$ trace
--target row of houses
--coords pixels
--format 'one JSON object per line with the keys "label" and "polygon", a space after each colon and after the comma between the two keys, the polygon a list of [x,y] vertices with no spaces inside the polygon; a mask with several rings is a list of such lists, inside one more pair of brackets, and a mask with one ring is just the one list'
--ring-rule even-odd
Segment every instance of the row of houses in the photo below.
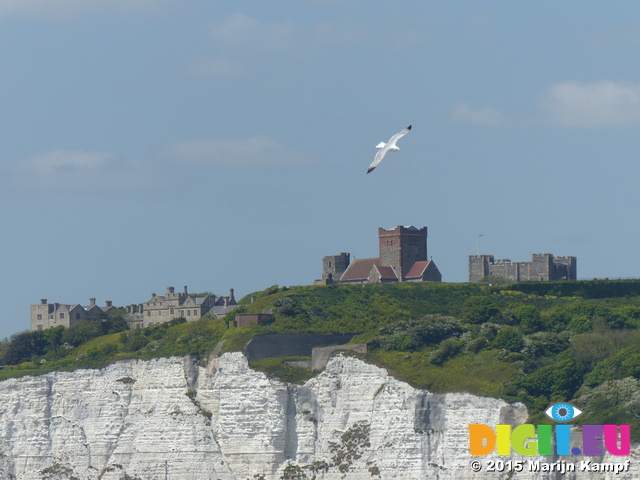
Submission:
{"label": "row of houses", "polygon": [[[152,292],[150,301],[125,307],[127,312],[126,318],[132,328],[147,327],[170,321],[176,318],[184,317],[189,321],[194,321],[205,315],[220,317],[237,307],[233,288],[228,296],[218,296],[211,294],[189,294],[185,284],[183,292],[176,292],[174,287],[168,286],[165,295],[158,295]],[[105,306],[97,306],[95,298],[90,298],[90,305],[53,303],[48,303],[46,299],[41,299],[40,303],[31,305],[30,312],[30,327],[32,331],[43,330],[60,326],[69,327],[86,318],[96,316],[115,308],[112,301],[106,301]]]}

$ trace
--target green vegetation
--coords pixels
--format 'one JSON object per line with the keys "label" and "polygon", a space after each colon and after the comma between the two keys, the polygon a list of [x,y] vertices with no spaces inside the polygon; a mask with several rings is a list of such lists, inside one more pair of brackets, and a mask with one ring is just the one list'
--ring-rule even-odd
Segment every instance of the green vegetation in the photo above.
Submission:
{"label": "green vegetation", "polygon": [[[222,319],[215,320],[205,319],[187,323],[183,317],[170,322],[147,328],[124,331],[127,327],[122,315],[118,313],[86,319],[66,330],[62,327],[38,332],[23,332],[15,335],[7,342],[0,343],[0,360],[5,367],[0,372],[0,380],[27,375],[37,375],[58,370],[70,371],[80,368],[100,368],[121,359],[134,358],[145,359],[178,355],[195,355],[205,358],[227,331],[226,322]],[[84,338],[81,333],[87,334],[85,341],[80,343],[71,343],[70,339]],[[115,333],[98,333],[113,324]],[[32,346],[31,353],[27,358],[28,346]],[[19,362],[9,362],[14,358],[19,358]]]}
{"label": "green vegetation", "polygon": [[255,370],[261,371],[267,374],[267,376],[291,383],[303,384],[313,376],[313,369],[289,364],[295,362],[311,362],[311,357],[294,357],[281,356],[277,357],[267,358],[258,361],[250,362],[250,367]]}
{"label": "green vegetation", "polygon": [[[526,403],[532,415],[531,422],[550,422],[543,412],[552,402],[569,401],[584,410],[581,423],[631,423],[634,441],[640,440],[640,383],[640,280],[624,281],[597,280],[590,282],[534,282],[495,286],[479,284],[412,284],[311,286],[288,288],[275,285],[257,294],[255,303],[246,304],[223,319],[204,319],[187,323],[182,318],[153,327],[128,331],[121,312],[87,320],[67,330],[60,328],[37,332],[23,332],[0,344],[1,378],[54,371],[101,367],[122,358],[147,358],[175,355],[196,355],[204,359],[221,340],[225,340],[222,352],[241,351],[253,335],[275,333],[354,333],[353,343],[368,343],[369,352],[364,360],[386,367],[391,373],[417,387],[437,393],[466,392]],[[290,382],[302,383],[312,376],[311,370],[287,363],[298,359],[278,357],[251,363],[252,368]],[[257,313],[270,308],[276,318],[272,324],[228,329],[236,312]]]}

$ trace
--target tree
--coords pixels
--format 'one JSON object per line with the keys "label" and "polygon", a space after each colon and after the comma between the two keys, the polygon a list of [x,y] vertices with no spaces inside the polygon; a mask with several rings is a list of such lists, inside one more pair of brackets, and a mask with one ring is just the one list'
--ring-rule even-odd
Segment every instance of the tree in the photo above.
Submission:
{"label": "tree", "polygon": [[27,331],[13,335],[4,356],[4,363],[10,365],[15,365],[29,360],[34,356],[38,356],[44,354],[46,350],[47,342],[43,331],[37,331],[31,332]]}

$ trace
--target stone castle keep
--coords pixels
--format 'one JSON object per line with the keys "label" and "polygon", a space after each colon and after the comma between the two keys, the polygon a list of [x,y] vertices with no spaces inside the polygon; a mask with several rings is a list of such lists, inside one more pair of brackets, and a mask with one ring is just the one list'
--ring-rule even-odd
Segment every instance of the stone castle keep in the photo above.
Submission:
{"label": "stone castle keep", "polygon": [[570,256],[555,257],[551,253],[533,254],[530,262],[512,262],[508,259],[501,259],[495,260],[493,255],[469,255],[469,282],[490,281],[492,277],[498,277],[511,282],[534,281],[577,280],[576,257]]}
{"label": "stone castle keep", "polygon": [[357,259],[351,262],[349,253],[343,252],[337,255],[323,257],[323,278],[314,282],[318,285],[327,285],[335,283],[380,283],[403,282],[440,282],[442,277],[434,262],[427,258],[427,226],[420,229],[413,226],[398,226],[393,229],[387,230],[379,227],[378,231],[380,256],[376,258]]}
{"label": "stone castle keep", "polygon": [[[234,297],[234,290],[230,288],[230,296],[217,297],[213,294],[197,295],[189,294],[185,284],[183,292],[176,293],[174,287],[168,287],[165,295],[161,296],[154,293],[149,301],[139,304],[127,305],[127,321],[131,328],[147,327],[170,321],[176,318],[184,317],[188,321],[194,321],[207,314],[217,317],[222,316],[237,307],[237,303]],[[47,299],[42,299],[40,304],[31,305],[30,324],[32,331],[42,330],[59,326],[69,327],[88,317],[91,317],[115,308],[111,301],[107,301],[104,307],[96,305],[95,298],[91,298],[89,306],[74,304],[47,303]]]}

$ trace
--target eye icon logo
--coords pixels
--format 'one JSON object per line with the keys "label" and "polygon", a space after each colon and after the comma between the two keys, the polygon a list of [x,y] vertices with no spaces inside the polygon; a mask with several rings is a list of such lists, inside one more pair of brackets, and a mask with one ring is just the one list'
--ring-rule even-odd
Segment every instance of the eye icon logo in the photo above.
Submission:
{"label": "eye icon logo", "polygon": [[557,422],[567,422],[572,420],[580,416],[583,412],[579,409],[567,403],[558,403],[549,407],[545,412],[548,417]]}

